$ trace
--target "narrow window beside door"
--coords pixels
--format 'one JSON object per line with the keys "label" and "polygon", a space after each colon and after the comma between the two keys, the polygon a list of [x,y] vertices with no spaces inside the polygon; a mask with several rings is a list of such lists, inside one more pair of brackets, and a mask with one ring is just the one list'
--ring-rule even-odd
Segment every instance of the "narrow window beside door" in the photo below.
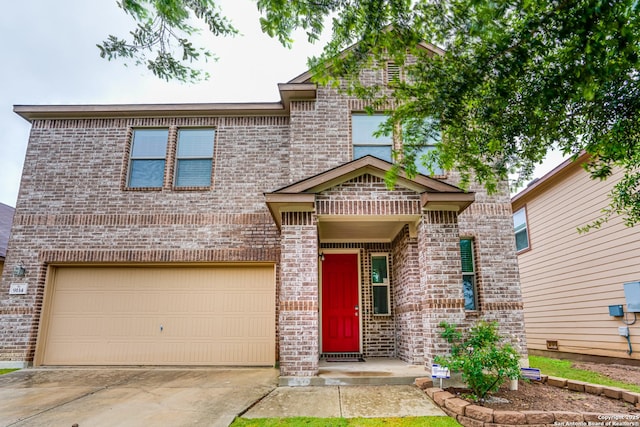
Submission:
{"label": "narrow window beside door", "polygon": [[371,277],[373,300],[373,315],[390,315],[390,295],[388,271],[388,258],[386,254],[373,254],[371,258]]}

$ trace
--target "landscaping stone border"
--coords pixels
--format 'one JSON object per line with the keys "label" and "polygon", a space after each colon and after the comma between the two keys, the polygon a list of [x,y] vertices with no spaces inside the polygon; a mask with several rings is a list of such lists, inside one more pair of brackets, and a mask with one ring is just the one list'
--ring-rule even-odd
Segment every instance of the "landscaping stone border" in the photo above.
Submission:
{"label": "landscaping stone border", "polygon": [[[579,427],[583,426],[602,427],[640,427],[640,415],[592,413],[557,411],[514,411],[496,410],[472,404],[440,388],[433,387],[433,381],[429,378],[417,378],[415,384],[420,388],[448,415],[456,420],[465,427],[496,427],[525,425],[539,427],[548,426],[559,427]],[[619,388],[599,385],[561,378],[548,376],[542,376],[541,382],[551,386],[618,399],[633,404],[640,410],[640,394]]]}

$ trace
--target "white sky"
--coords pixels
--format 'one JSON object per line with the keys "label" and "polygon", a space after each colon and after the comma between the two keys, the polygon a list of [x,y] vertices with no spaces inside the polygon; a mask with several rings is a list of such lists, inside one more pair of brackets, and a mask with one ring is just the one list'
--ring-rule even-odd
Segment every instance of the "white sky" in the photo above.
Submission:
{"label": "white sky", "polygon": [[[279,101],[277,83],[286,82],[307,70],[306,57],[319,54],[322,46],[307,44],[302,34],[290,51],[260,32],[258,16],[254,2],[249,0],[220,0],[224,13],[231,18],[243,36],[223,39],[207,38],[209,49],[220,57],[219,61],[202,65],[212,74],[209,81],[195,85],[162,82],[141,67],[125,67],[122,62],[108,62],[100,57],[96,44],[102,42],[108,34],[125,35],[133,26],[129,18],[116,6],[116,0],[23,0],[6,2],[0,17],[0,51],[5,58],[0,71],[0,202],[15,207],[30,127],[29,123],[11,111],[14,105],[100,104]],[[559,164],[562,159],[554,157],[536,176]]]}

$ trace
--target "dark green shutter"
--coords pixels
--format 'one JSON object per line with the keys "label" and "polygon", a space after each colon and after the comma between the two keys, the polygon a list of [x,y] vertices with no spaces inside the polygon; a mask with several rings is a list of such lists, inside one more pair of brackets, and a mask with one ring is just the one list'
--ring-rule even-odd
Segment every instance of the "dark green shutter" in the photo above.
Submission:
{"label": "dark green shutter", "polygon": [[474,272],[473,251],[473,239],[461,239],[460,242],[461,259],[462,265],[462,272]]}

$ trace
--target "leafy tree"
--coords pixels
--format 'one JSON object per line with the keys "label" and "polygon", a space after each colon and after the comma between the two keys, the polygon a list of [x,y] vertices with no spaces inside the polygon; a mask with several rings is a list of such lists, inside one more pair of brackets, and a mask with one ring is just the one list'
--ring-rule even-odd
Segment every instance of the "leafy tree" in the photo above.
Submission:
{"label": "leafy tree", "polygon": [[137,24],[136,29],[130,32],[131,37],[130,41],[111,35],[101,44],[97,45],[100,51],[100,56],[109,60],[121,58],[127,60],[133,60],[136,65],[144,65],[156,76],[166,80],[175,79],[185,82],[194,82],[207,78],[208,74],[199,69],[192,67],[191,64],[201,59],[213,58],[212,53],[203,48],[196,48],[189,38],[200,31],[193,22],[192,15],[201,21],[215,36],[236,36],[237,31],[226,17],[222,15],[214,0],[122,0],[117,2],[118,6],[134,19]]}
{"label": "leafy tree", "polygon": [[476,399],[484,399],[488,393],[495,392],[506,379],[516,379],[520,377],[519,354],[511,344],[502,342],[503,338],[499,335],[497,324],[480,321],[468,330],[466,336],[456,329],[456,326],[443,321],[439,326],[444,329],[441,335],[451,346],[451,354],[447,356],[436,356],[435,362],[443,365],[452,371],[461,373],[463,379]]}
{"label": "leafy tree", "polygon": [[[535,167],[552,147],[575,156],[584,151],[591,155],[586,169],[594,179],[607,179],[615,168],[622,168],[626,175],[610,194],[611,203],[603,212],[603,217],[586,228],[598,226],[615,214],[623,215],[628,226],[640,222],[640,154],[639,75],[640,39],[640,3],[636,0],[508,0],[489,2],[478,0],[276,0],[256,0],[264,32],[290,46],[294,29],[304,29],[310,40],[317,40],[330,22],[333,34],[322,55],[312,61],[318,83],[339,85],[348,92],[370,101],[372,109],[396,104],[389,122],[380,132],[390,132],[402,123],[404,143],[402,152],[395,153],[398,164],[414,174],[416,160],[460,171],[464,185],[475,179],[492,191],[512,173],[518,172],[518,185],[530,177]],[[201,14],[215,10],[214,0],[123,0],[120,6],[141,22],[152,22],[146,4],[156,7],[160,23],[181,23],[185,15],[176,13],[198,5]],[[364,67],[383,67],[389,59],[402,68],[404,77],[388,88],[363,85],[358,76]],[[439,136],[438,155],[416,156],[429,136]],[[235,32],[220,15],[211,14],[210,28],[223,35]],[[116,44],[119,48],[105,51],[127,57],[136,54],[125,43]],[[165,78],[190,76],[170,67],[155,73]],[[151,38],[145,30],[137,39]]]}

